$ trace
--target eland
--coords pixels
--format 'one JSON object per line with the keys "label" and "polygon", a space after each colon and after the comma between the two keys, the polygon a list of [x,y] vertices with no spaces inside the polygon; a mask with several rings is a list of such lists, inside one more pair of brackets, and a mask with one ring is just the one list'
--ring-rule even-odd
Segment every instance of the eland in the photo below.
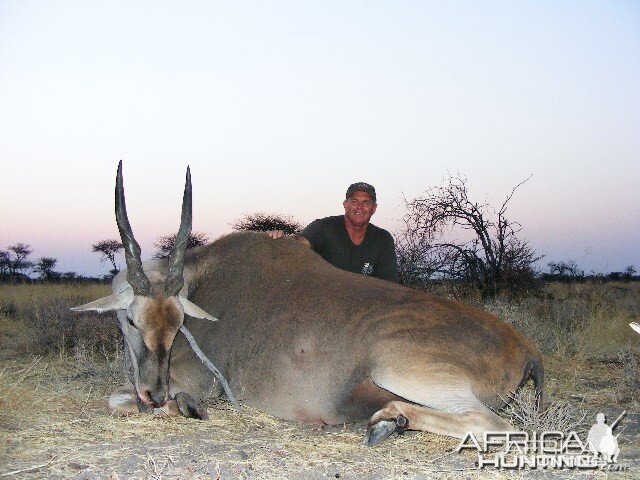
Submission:
{"label": "eland", "polygon": [[288,238],[275,242],[260,232],[237,232],[200,247],[186,250],[192,222],[191,177],[187,169],[180,228],[168,259],[141,262],[141,250],[134,237],[126,211],[121,161],[116,178],[116,220],[124,247],[127,268],[113,278],[112,295],[78,307],[74,311],[116,311],[125,344],[125,369],[131,383],[116,390],[109,398],[109,409],[119,413],[152,412],[157,409],[194,418],[208,418],[202,401],[223,394],[222,382],[203,365],[185,337],[176,334],[186,325],[241,402],[283,419],[321,424],[336,424],[369,418],[364,444],[371,445],[381,442],[396,430],[415,429],[463,439],[468,431],[478,436],[487,431],[508,431],[514,428],[496,413],[525,382],[532,378],[537,396],[541,395],[544,377],[542,355],[534,343],[510,325],[485,311],[386,281],[339,270],[311,250]]}

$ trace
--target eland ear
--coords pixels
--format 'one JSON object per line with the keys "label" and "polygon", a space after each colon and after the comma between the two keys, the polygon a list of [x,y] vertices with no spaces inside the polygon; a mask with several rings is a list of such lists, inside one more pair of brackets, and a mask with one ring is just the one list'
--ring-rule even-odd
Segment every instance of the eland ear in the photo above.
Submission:
{"label": "eland ear", "polygon": [[126,310],[130,305],[133,300],[133,295],[130,289],[107,296],[83,305],[71,308],[71,311],[77,312],[90,311],[94,311],[100,313],[116,310]]}
{"label": "eland ear", "polygon": [[188,300],[187,298],[180,295],[178,298],[183,307],[184,313],[192,317],[201,319],[205,319],[213,321],[218,321],[218,319],[210,315],[202,309],[193,303]]}

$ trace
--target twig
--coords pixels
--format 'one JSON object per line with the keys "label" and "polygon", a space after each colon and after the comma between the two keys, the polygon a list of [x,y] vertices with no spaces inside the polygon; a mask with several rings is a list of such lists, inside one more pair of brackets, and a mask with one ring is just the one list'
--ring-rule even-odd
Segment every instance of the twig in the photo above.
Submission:
{"label": "twig", "polygon": [[212,371],[221,384],[229,400],[237,409],[241,409],[240,405],[233,395],[229,386],[226,380],[222,374],[213,364],[199,347],[195,339],[185,325],[181,325],[180,330],[183,334],[196,354],[207,368]]}
{"label": "twig", "polygon": [[477,467],[464,467],[466,468],[445,469],[440,469],[436,470],[428,469],[429,474],[430,473],[448,473],[459,472],[470,471],[472,470],[477,471]]}
{"label": "twig", "polygon": [[154,458],[147,452],[147,460],[145,470],[149,471],[149,475],[155,480],[162,480],[162,474],[167,464],[167,462],[161,467],[157,464]]}
{"label": "twig", "polygon": [[6,477],[11,476],[22,473],[30,472],[47,466],[51,464],[56,458],[57,457],[52,457],[49,461],[43,464],[34,466],[28,468],[17,470],[12,471],[1,474],[0,473],[0,477]]}
{"label": "twig", "polygon": [[80,415],[82,415],[89,401],[90,396],[92,392],[93,386],[93,384],[91,384],[90,387],[89,392],[88,392],[83,406],[81,410]]}

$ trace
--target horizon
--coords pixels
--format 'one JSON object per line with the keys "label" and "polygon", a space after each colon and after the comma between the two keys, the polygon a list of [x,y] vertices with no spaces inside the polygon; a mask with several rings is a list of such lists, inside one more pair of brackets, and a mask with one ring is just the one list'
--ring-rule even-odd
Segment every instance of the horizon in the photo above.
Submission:
{"label": "horizon", "polygon": [[403,198],[413,199],[451,174],[465,175],[473,200],[499,206],[515,185],[532,175],[511,200],[508,218],[522,224],[521,235],[542,258],[539,267],[551,261],[574,261],[586,272],[606,273],[640,266],[640,197],[637,186],[640,170],[640,4],[633,2],[402,2],[299,2],[187,3],[178,7],[170,2],[99,2],[70,0],[57,2],[0,2],[0,149],[4,180],[0,195],[0,251],[20,241],[34,247],[32,258],[57,257],[57,270],[95,276],[110,270],[90,248],[94,242],[118,236],[113,213],[113,188],[118,160],[123,159],[129,217],[144,259],[151,258],[157,238],[177,231],[186,166],[190,164],[193,178],[194,231],[206,233],[211,240],[232,231],[230,224],[244,215],[259,212],[290,215],[304,225],[317,218],[343,213],[341,204],[347,185],[361,180],[375,185],[380,203],[372,222],[396,234],[404,213]]}

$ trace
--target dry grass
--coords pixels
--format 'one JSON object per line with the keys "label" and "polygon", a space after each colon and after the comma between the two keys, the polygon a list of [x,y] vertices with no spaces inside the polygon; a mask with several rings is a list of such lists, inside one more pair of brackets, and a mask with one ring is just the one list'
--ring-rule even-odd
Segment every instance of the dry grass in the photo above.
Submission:
{"label": "dry grass", "polygon": [[620,352],[618,365],[616,365],[615,370],[619,379],[620,379],[617,390],[619,403],[626,403],[640,400],[640,350],[636,349],[628,349]]}
{"label": "dry grass", "polygon": [[482,306],[515,326],[535,340],[544,353],[564,357],[568,356],[586,359],[615,359],[622,349],[640,349],[640,335],[634,335],[628,324],[640,317],[640,282],[614,282],[601,284],[582,283],[570,284],[549,284],[537,295],[520,299],[499,298],[487,303]]}
{"label": "dry grass", "polygon": [[104,479],[116,474],[121,478],[211,478],[218,468],[224,478],[325,478],[339,476],[349,478],[392,478],[451,468],[446,463],[440,468],[434,460],[450,451],[457,445],[457,441],[427,434],[399,438],[375,450],[361,446],[362,426],[349,425],[322,429],[285,422],[248,407],[238,412],[225,403],[210,403],[211,420],[204,422],[175,417],[159,418],[143,415],[120,418],[110,416],[104,409],[105,397],[118,384],[101,370],[87,376],[71,362],[37,358],[26,364],[5,360],[0,379],[5,387],[1,397],[0,424],[6,434],[0,452],[1,472],[48,464],[38,471],[24,473],[24,478],[63,478],[85,472]]}
{"label": "dry grass", "polygon": [[4,284],[0,288],[0,347],[9,348],[11,354],[24,355],[70,355],[76,348],[89,349],[96,352],[105,350],[114,351],[119,343],[119,332],[112,315],[100,315],[89,313],[78,314],[70,312],[70,308],[109,294],[110,286],[100,284],[77,285],[59,284],[35,285],[20,284],[16,285]]}
{"label": "dry grass", "polygon": [[0,303],[5,309],[7,305],[13,305],[17,307],[22,307],[34,303],[40,303],[62,299],[69,299],[74,300],[78,298],[85,299],[93,299],[110,294],[111,290],[110,285],[106,284],[74,284],[53,283],[49,284],[0,284]]}
{"label": "dry grass", "polygon": [[[60,316],[51,323],[55,325],[68,314],[49,307],[62,299],[70,306],[108,293],[106,286],[59,287],[43,292],[32,286],[1,287],[0,305],[15,305],[15,310],[0,313],[3,331],[0,359],[0,475],[20,471],[8,478],[128,478],[151,479],[192,478],[494,478],[504,475],[474,468],[474,456],[453,453],[459,441],[425,433],[405,434],[372,449],[361,446],[364,424],[320,428],[285,422],[248,407],[238,412],[225,403],[209,403],[210,421],[203,422],[179,418],[158,418],[142,415],[120,418],[110,416],[105,410],[106,397],[123,379],[119,347],[96,343],[83,336],[57,351],[54,344],[44,357],[25,351],[15,339],[39,338],[29,319],[21,316],[34,314],[33,304]],[[638,303],[637,290],[602,292],[576,291],[566,286],[553,287],[542,297],[512,302],[501,300],[488,306],[546,345],[547,389],[548,413],[535,412],[526,396],[517,397],[513,408],[504,413],[526,429],[552,425],[562,429],[583,428],[576,423],[591,424],[597,410],[617,417],[622,409],[638,413],[638,346],[614,334],[607,340],[580,341],[580,331],[599,321],[612,321],[616,325],[637,314]],[[614,478],[640,478],[640,451],[638,415],[629,420],[620,438],[621,460],[631,469]],[[113,320],[102,317],[88,320],[114,324]],[[537,472],[503,474],[514,477],[533,475]],[[626,392],[635,387],[634,394],[621,394],[623,384]],[[591,472],[592,476],[604,478],[605,473]],[[566,472],[560,478],[582,475]],[[555,296],[564,299],[554,306]],[[80,327],[74,332],[85,335]]]}

